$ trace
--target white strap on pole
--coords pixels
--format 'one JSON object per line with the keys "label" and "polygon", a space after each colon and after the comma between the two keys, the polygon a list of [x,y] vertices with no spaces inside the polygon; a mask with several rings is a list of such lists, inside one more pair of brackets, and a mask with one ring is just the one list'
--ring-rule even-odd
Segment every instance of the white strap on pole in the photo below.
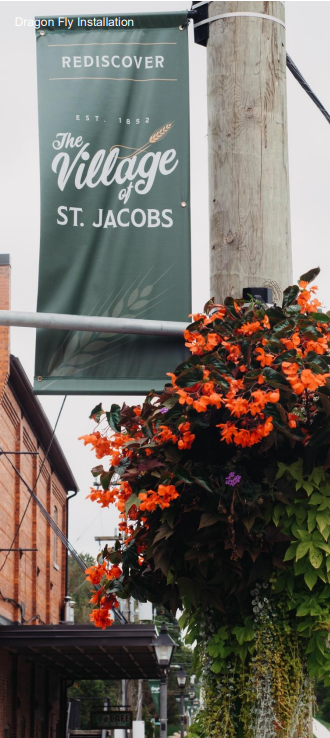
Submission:
{"label": "white strap on pole", "polygon": [[[204,5],[208,5],[210,1],[211,0],[204,0],[201,2],[196,3],[192,6],[191,10],[194,10]],[[284,6],[285,6],[285,0],[276,0],[279,2]]]}
{"label": "white strap on pole", "polygon": [[214,16],[213,16],[194,24],[194,29],[202,25],[213,22],[217,20],[229,18],[234,17],[247,17],[260,18],[272,21],[281,24],[285,29],[285,23],[276,17],[265,14],[260,13],[248,12],[232,12]]}

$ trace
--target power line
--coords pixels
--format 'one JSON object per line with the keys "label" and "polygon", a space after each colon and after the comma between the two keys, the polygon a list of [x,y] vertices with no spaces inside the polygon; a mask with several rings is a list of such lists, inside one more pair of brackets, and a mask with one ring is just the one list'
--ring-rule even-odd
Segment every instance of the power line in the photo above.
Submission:
{"label": "power line", "polygon": [[28,488],[32,496],[29,498],[15,533],[9,550],[8,551],[3,563],[0,568],[0,574],[3,569],[5,565],[16,540],[21,527],[30,504],[35,489],[43,468],[47,460],[53,441],[58,423],[66,400],[66,395],[62,402],[54,427],[48,448],[45,456],[42,462],[38,473],[32,491],[29,487],[25,482],[16,468],[12,463],[7,454],[0,446],[1,455],[4,455],[20,477],[20,478]]}
{"label": "power line", "polygon": [[[24,512],[12,543],[11,548],[8,552],[5,561],[0,569],[0,573],[4,566],[15,541],[20,527],[27,509],[29,502],[33,499],[39,508],[42,514],[56,535],[77,563],[84,573],[87,567],[86,563],[76,550],[45,508],[34,492],[35,484],[33,490],[29,485],[7,455],[0,445],[0,452],[7,460],[24,485],[30,493],[30,498]],[[114,618],[121,623],[127,622],[126,618],[120,610],[114,609]],[[63,401],[58,418],[54,427],[53,436],[54,436],[56,428],[64,403]],[[94,585],[96,590],[100,590],[100,585]],[[36,482],[40,476],[41,468],[37,478]],[[47,456],[46,454],[43,464],[45,463]],[[49,446],[47,454],[49,453]]]}
{"label": "power line", "polygon": [[289,69],[295,78],[299,83],[314,103],[319,109],[326,119],[329,124],[330,122],[330,115],[324,107],[318,98],[312,90],[295,64],[291,58],[287,53],[286,56],[286,62]]}

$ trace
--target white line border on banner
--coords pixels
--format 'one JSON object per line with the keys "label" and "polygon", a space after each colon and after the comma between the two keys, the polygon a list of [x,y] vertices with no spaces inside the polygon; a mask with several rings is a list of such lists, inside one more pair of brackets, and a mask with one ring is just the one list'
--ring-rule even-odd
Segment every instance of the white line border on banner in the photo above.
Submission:
{"label": "white line border on banner", "polygon": [[92,42],[88,43],[83,43],[61,44],[48,44],[48,48],[55,47],[61,47],[84,46],[101,46],[126,45],[124,46],[133,45],[137,45],[148,46],[153,45],[177,45],[177,42],[118,42]]}
{"label": "white line border on banner", "polygon": [[179,80],[174,78],[173,79],[169,78],[153,78],[143,79],[125,78],[127,77],[121,78],[116,78],[101,76],[94,77],[88,76],[80,76],[78,77],[65,77],[49,78],[49,81],[63,81],[67,80],[71,81],[84,80],[94,80],[117,81],[145,82],[155,81],[158,82],[158,81],[171,82],[176,82]]}

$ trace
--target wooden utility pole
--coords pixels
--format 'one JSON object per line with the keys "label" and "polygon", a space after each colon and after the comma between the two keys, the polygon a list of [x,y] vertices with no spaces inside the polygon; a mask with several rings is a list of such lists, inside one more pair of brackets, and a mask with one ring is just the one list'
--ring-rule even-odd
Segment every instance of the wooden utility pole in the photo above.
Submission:
{"label": "wooden utility pole", "polygon": [[287,131],[286,86],[285,10],[282,2],[209,2],[209,18],[226,14],[230,15],[210,23],[207,47],[208,67],[208,112],[210,211],[210,240],[211,294],[221,303],[227,295],[241,298],[243,287],[273,287],[273,300],[280,302],[283,289],[292,283]]}
{"label": "wooden utility pole", "polygon": [[[241,297],[244,287],[272,287],[274,301],[281,303],[283,289],[292,283],[292,271],[287,130],[285,18],[284,3],[278,1],[270,2],[248,1],[242,2],[209,2],[208,17],[223,16],[209,23],[209,35],[207,46],[208,117],[210,213],[210,255],[211,295],[222,303],[226,296]],[[304,726],[306,735],[313,736],[311,717],[308,726]]]}

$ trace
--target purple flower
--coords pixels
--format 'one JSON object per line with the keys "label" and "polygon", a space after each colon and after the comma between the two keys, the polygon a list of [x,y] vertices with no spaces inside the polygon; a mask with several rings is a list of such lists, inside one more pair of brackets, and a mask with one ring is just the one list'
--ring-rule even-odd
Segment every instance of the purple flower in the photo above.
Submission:
{"label": "purple flower", "polygon": [[233,487],[237,485],[241,480],[241,475],[237,474],[236,476],[235,473],[236,472],[230,472],[228,476],[226,477],[225,482],[228,485]]}
{"label": "purple flower", "polygon": [[163,414],[167,413],[168,411],[168,409],[166,408],[160,408],[159,412]]}

